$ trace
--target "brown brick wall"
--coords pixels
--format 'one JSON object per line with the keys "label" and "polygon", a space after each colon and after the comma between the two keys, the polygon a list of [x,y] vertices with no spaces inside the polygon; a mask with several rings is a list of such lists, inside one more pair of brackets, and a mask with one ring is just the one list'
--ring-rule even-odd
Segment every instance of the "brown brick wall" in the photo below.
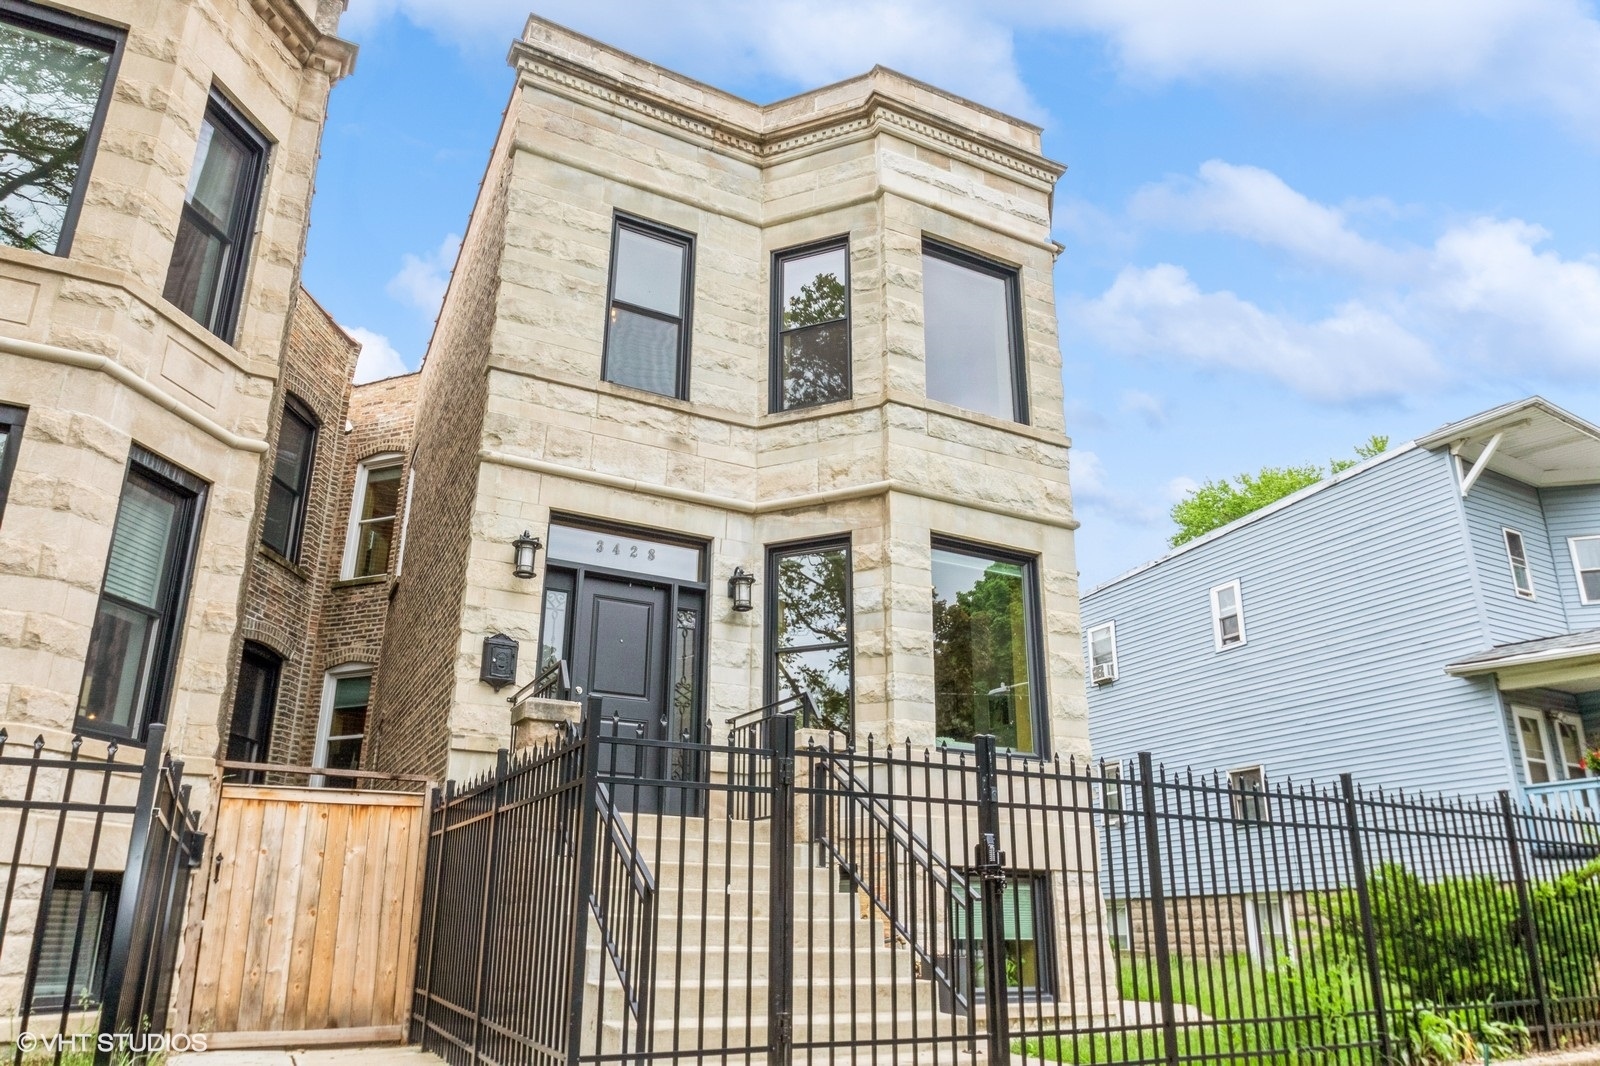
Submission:
{"label": "brown brick wall", "polygon": [[413,462],[415,478],[403,573],[394,592],[384,642],[385,673],[377,682],[367,764],[377,769],[443,775],[449,747],[448,730],[478,476],[478,453],[486,402],[487,361],[500,289],[501,255],[505,240],[508,137],[512,123],[508,122],[498,142],[458,261],[474,264],[470,276],[454,275],[421,374]]}

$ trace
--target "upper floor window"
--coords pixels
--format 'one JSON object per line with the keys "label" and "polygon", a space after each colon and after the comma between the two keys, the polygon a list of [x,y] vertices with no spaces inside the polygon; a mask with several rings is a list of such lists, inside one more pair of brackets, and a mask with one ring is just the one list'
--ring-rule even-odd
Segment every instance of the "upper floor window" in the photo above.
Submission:
{"label": "upper floor window", "polygon": [[615,221],[612,246],[608,318],[606,326],[602,377],[607,381],[681,399],[688,398],[688,361],[693,262],[693,235],[619,215]]}
{"label": "upper floor window", "polygon": [[112,536],[77,709],[80,727],[92,732],[140,739],[148,725],[163,719],[173,676],[204,491],[203,483],[164,460],[135,447],[128,466]]}
{"label": "upper floor window", "polygon": [[26,419],[26,409],[0,404],[0,521],[3,521],[7,498]]}
{"label": "upper floor window", "polygon": [[848,268],[848,240],[840,240],[775,254],[774,260],[774,287],[777,306],[771,410],[781,411],[850,399],[851,392],[851,357],[849,331]]}
{"label": "upper floor window", "polygon": [[346,579],[381,575],[388,572],[393,547],[400,493],[402,457],[394,453],[369,458],[358,466],[352,499],[352,509],[341,576]]}
{"label": "upper floor window", "polygon": [[767,575],[773,586],[768,592],[772,629],[769,699],[783,699],[809,691],[816,704],[816,709],[826,726],[848,732],[852,723],[851,567],[848,541],[779,549],[770,554]]}
{"label": "upper floor window", "polygon": [[285,403],[277,440],[277,452],[271,476],[261,540],[288,560],[298,560],[309,491],[313,459],[317,440],[317,423],[308,408],[291,396]]}
{"label": "upper floor window", "polygon": [[1584,605],[1600,604],[1600,535],[1569,538],[1569,544],[1580,592],[1580,600]]}
{"label": "upper floor window", "polygon": [[119,58],[123,34],[92,22],[19,0],[0,0],[0,244],[58,255],[67,255],[99,134],[111,94],[107,91]]}
{"label": "upper floor window", "polygon": [[1229,771],[1228,778],[1232,817],[1239,823],[1262,823],[1268,821],[1268,812],[1264,769],[1258,766]]}
{"label": "upper floor window", "polygon": [[1237,580],[1214,588],[1210,592],[1212,608],[1215,646],[1219,651],[1232,646],[1245,644],[1246,638],[1240,584]]}
{"label": "upper floor window", "polygon": [[1090,629],[1088,636],[1091,682],[1096,685],[1108,684],[1117,678],[1117,654],[1114,622],[1107,622]]}
{"label": "upper floor window", "polygon": [[248,243],[255,215],[267,142],[220,96],[213,93],[204,115],[163,295],[219,338],[231,343],[242,294]]}
{"label": "upper floor window", "polygon": [[993,733],[998,745],[1020,752],[1038,752],[1044,747],[1039,712],[1046,705],[1037,684],[1040,633],[1033,560],[996,551],[935,542],[932,553],[935,712],[937,738],[965,745],[976,733]]}
{"label": "upper floor window", "polygon": [[[247,641],[242,654],[225,756],[230,761],[262,763],[267,762],[282,660],[268,648]],[[262,772],[230,770],[224,775],[225,779],[258,782],[262,779]]]}
{"label": "upper floor window", "polygon": [[1522,535],[1517,531],[1507,528],[1502,531],[1510,564],[1516,595],[1530,599],[1535,598],[1534,585]]}
{"label": "upper floor window", "polygon": [[1027,423],[1026,381],[1023,365],[1017,271],[926,240],[922,254],[926,363],[926,393],[929,398],[1004,419]]}

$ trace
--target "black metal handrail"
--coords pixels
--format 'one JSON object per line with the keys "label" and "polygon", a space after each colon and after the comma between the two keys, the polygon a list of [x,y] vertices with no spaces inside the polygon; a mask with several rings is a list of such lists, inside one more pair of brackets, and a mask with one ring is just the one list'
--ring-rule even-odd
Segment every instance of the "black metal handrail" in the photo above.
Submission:
{"label": "black metal handrail", "polygon": [[[836,751],[812,745],[811,817],[813,841],[822,852],[821,864],[832,860],[883,917],[898,938],[905,942],[928,976],[948,993],[951,1000],[970,1020],[974,1018],[975,998],[966,992],[972,985],[953,972],[950,952],[953,942],[947,923],[942,937],[940,915],[949,923],[959,914],[972,930],[982,897],[978,885],[941,855],[899,815],[891,809],[881,790],[874,790],[846,765],[858,756],[853,750]],[[918,883],[926,887],[920,909],[916,904]],[[831,810],[826,800],[837,797],[842,810]]]}
{"label": "black metal handrail", "polygon": [[514,706],[528,698],[567,700],[572,690],[569,662],[564,659],[558,659],[545,667],[527,684],[516,690],[506,701]]}

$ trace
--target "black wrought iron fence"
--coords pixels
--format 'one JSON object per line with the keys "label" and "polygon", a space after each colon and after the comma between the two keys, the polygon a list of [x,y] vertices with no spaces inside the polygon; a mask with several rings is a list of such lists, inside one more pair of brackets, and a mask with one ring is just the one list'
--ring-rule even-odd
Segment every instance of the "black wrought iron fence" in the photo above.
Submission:
{"label": "black wrought iron fence", "polygon": [[8,960],[3,972],[22,976],[8,988],[14,1063],[30,1048],[55,1061],[93,1049],[97,1065],[117,1059],[143,1062],[149,1034],[164,1033],[191,869],[200,861],[204,840],[182,779],[182,765],[163,754],[164,726],[153,725],[140,762],[118,761],[118,745],[110,744],[105,758],[84,756],[82,738],[72,738],[66,753],[49,750],[42,735],[21,752],[0,729],[0,853],[6,857],[4,890],[0,898],[0,959]]}
{"label": "black wrought iron fence", "polygon": [[[1146,756],[1123,766],[999,753],[988,736],[968,747],[921,751],[827,738],[795,747],[796,716],[777,706],[738,723],[726,745],[657,739],[591,711],[583,734],[511,760],[470,789],[451,790],[436,809],[413,1034],[453,1063],[634,1063],[711,1059],[757,1063],[1010,1061],[1151,1064],[1447,1063],[1600,1039],[1600,827],[1580,812],[1531,811],[1508,796],[1472,800],[1365,792],[1352,781],[1237,788],[1224,776],[1164,772]],[[671,765],[702,766],[698,779],[669,775]]]}

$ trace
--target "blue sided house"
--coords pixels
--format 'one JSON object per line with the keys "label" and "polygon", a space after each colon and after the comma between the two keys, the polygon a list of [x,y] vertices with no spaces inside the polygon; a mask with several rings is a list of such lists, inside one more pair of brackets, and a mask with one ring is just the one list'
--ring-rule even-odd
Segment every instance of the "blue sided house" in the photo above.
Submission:
{"label": "blue sided house", "polygon": [[1469,417],[1333,476],[1089,591],[1082,597],[1092,742],[1097,756],[1115,760],[1148,750],[1169,767],[1226,770],[1235,788],[1260,788],[1272,779],[1326,780],[1348,771],[1367,786],[1478,795],[1508,790],[1535,802],[1600,810],[1600,778],[1590,777],[1583,756],[1600,742],[1600,427],[1537,397]]}

